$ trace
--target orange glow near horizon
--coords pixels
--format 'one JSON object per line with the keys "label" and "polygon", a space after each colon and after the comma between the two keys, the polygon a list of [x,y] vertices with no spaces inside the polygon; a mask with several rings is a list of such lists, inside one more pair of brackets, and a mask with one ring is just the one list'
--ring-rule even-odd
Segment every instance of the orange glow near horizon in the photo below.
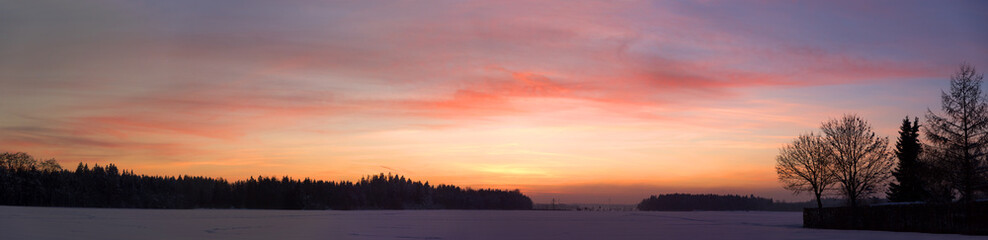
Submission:
{"label": "orange glow near horizon", "polygon": [[[283,3],[251,2],[235,7],[177,0],[172,3],[68,3],[55,7],[27,2],[0,9],[0,35],[0,151],[24,151],[40,158],[55,158],[70,170],[79,162],[117,165],[143,175],[197,175],[238,180],[260,175],[351,181],[379,173],[400,174],[415,180],[479,188],[520,189],[539,203],[555,198],[565,202],[634,203],[649,195],[674,192],[752,194],[792,201],[809,199],[807,195],[795,196],[779,187],[773,167],[778,148],[800,133],[815,131],[820,122],[844,113],[856,113],[869,120],[880,134],[894,138],[896,127],[904,116],[917,116],[937,107],[938,96],[951,72],[962,60],[988,69],[988,36],[977,23],[988,19],[961,6],[944,6],[948,11],[937,12],[919,4],[896,6],[886,12],[848,3],[762,3],[758,4],[645,2],[537,2],[465,1],[423,6],[417,2],[363,3]],[[952,16],[920,21],[903,12]],[[889,21],[860,17],[877,15]],[[767,7],[792,11],[766,11]]]}

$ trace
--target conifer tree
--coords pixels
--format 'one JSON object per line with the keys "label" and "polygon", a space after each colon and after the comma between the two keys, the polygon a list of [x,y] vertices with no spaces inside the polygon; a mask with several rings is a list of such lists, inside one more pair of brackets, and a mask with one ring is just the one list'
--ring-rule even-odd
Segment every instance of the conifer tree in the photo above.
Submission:
{"label": "conifer tree", "polygon": [[889,184],[888,199],[893,202],[902,202],[921,201],[927,199],[927,194],[923,185],[923,164],[919,159],[922,148],[919,139],[919,129],[918,118],[911,122],[907,115],[900,127],[898,140],[895,147],[895,154],[898,160],[898,164],[892,174],[896,181]]}
{"label": "conifer tree", "polygon": [[951,78],[951,84],[950,93],[942,92],[942,114],[938,114],[929,109],[926,115],[927,123],[924,133],[929,141],[941,154],[939,162],[948,170],[947,179],[955,190],[960,193],[961,200],[967,202],[973,201],[975,192],[978,187],[983,187],[986,181],[986,153],[988,153],[988,103],[980,89],[983,75],[978,73],[973,66],[964,63]]}

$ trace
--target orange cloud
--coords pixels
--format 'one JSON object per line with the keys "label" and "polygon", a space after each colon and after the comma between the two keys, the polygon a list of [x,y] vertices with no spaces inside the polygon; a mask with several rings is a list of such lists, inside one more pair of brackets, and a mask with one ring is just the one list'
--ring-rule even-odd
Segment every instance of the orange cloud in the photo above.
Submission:
{"label": "orange cloud", "polygon": [[[226,176],[285,173],[330,179],[372,173],[384,166],[465,185],[497,182],[518,187],[544,181],[562,185],[594,184],[562,180],[588,178],[617,185],[640,185],[689,170],[703,175],[679,177],[679,181],[712,179],[710,184],[728,185],[735,181],[763,187],[766,172],[711,170],[677,163],[685,159],[723,166],[744,157],[743,169],[770,161],[774,146],[800,131],[814,128],[820,119],[847,110],[884,109],[883,116],[905,114],[871,96],[850,96],[840,100],[861,102],[850,107],[803,99],[825,86],[880,84],[911,79],[944,78],[957,57],[984,63],[983,35],[965,33],[969,26],[948,20],[934,28],[847,18],[868,27],[855,28],[813,18],[866,9],[838,7],[836,12],[774,11],[722,3],[666,2],[547,2],[469,1],[424,7],[417,2],[367,3],[246,3],[237,10],[177,2],[180,7],[132,7],[141,14],[105,14],[80,7],[68,15],[86,24],[69,24],[45,18],[43,7],[6,12],[13,33],[0,42],[0,103],[0,145],[14,150],[41,151],[70,160],[122,161],[159,172],[198,171]],[[575,193],[606,188],[568,188],[530,187],[536,193]],[[908,26],[885,37],[873,31]],[[779,9],[799,10],[781,2]],[[917,92],[928,86],[905,86]]]}

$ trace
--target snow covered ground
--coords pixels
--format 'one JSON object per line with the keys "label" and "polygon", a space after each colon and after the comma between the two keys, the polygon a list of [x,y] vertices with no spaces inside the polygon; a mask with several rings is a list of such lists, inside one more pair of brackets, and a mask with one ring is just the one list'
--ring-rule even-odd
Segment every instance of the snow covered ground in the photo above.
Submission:
{"label": "snow covered ground", "polygon": [[801,212],[586,212],[564,211],[482,211],[448,210],[372,211],[291,211],[269,210],[166,210],[50,208],[0,206],[0,239],[196,239],[898,239],[986,239],[982,237],[957,235],[869,231],[823,230],[801,228]]}

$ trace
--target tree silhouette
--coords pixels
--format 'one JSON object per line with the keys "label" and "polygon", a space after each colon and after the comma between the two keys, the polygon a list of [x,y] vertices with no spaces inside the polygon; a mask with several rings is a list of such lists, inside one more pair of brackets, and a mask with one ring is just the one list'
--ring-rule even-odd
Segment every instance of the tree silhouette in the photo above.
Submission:
{"label": "tree silhouette", "polygon": [[802,209],[801,204],[781,203],[776,203],[772,199],[757,197],[753,195],[746,196],[734,195],[695,194],[676,193],[672,194],[653,195],[648,198],[642,200],[636,207],[642,211],[692,211],[696,210],[711,211],[763,210],[790,210],[796,207],[795,209]]}
{"label": "tree silhouette", "polygon": [[962,64],[957,72],[951,76],[951,88],[949,93],[942,91],[942,115],[928,109],[926,116],[927,120],[925,131],[928,140],[938,151],[942,153],[940,162],[945,164],[948,173],[947,177],[953,188],[961,194],[961,201],[969,202],[973,201],[976,188],[984,185],[986,181],[985,166],[985,154],[988,149],[988,104],[980,89],[983,75],[978,73],[973,66]]}
{"label": "tree silhouette", "polygon": [[780,153],[777,158],[776,170],[780,181],[785,185],[784,188],[792,191],[796,194],[803,192],[813,192],[818,208],[823,208],[821,198],[823,193],[832,185],[836,182],[833,172],[833,152],[828,144],[824,142],[822,137],[811,133],[800,135],[790,144],[780,149]]}
{"label": "tree silhouette", "polygon": [[825,136],[825,141],[830,145],[834,155],[834,176],[841,185],[840,189],[851,207],[857,207],[860,200],[878,191],[879,186],[883,186],[888,180],[893,164],[893,160],[887,149],[888,139],[876,136],[868,122],[855,115],[845,115],[840,118],[827,121],[822,124],[821,128]]}
{"label": "tree silhouette", "polygon": [[26,153],[21,152],[13,153],[6,152],[4,153],[0,153],[0,165],[7,169],[14,170],[30,170],[33,166],[34,168],[37,161],[35,158],[31,156]]}
{"label": "tree silhouette", "polygon": [[59,165],[55,159],[47,159],[49,160],[45,160],[38,163],[38,170],[46,172],[54,172],[62,170],[60,165]]}
{"label": "tree silhouette", "polygon": [[532,200],[517,190],[473,189],[447,185],[434,186],[397,176],[383,174],[365,177],[356,182],[342,181],[338,182],[307,179],[299,180],[286,177],[279,178],[259,176],[230,183],[226,180],[195,176],[180,176],[176,177],[136,175],[133,171],[119,170],[113,163],[106,166],[79,164],[74,172],[61,169],[53,159],[39,163],[26,153],[1,153],[0,158],[0,205],[136,208],[239,208],[262,209],[516,209],[532,209]]}
{"label": "tree silhouette", "polygon": [[919,129],[918,118],[911,122],[907,116],[903,121],[899,131],[899,136],[895,148],[895,153],[898,160],[898,165],[892,174],[896,181],[889,184],[888,200],[895,202],[906,202],[927,200],[929,198],[925,189],[923,176],[925,167],[919,158],[922,151],[921,144],[919,140]]}

